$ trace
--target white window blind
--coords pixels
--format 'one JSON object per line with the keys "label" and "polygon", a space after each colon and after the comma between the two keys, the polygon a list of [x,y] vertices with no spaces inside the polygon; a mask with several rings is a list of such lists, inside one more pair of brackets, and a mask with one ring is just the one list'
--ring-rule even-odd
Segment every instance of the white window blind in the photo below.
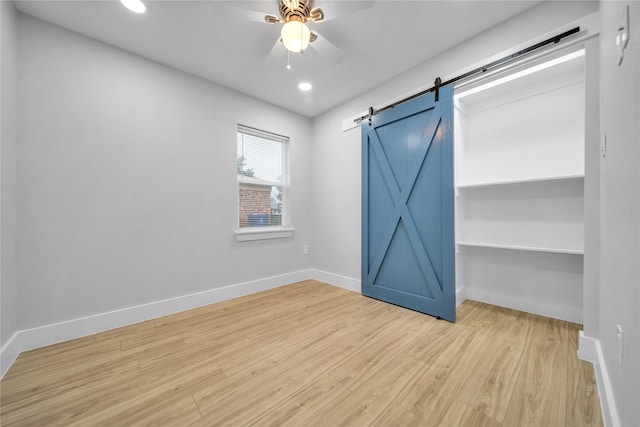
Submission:
{"label": "white window blind", "polygon": [[288,197],[287,160],[288,138],[267,132],[239,125],[237,133],[237,176],[239,200],[238,228],[257,227],[276,227],[288,225]]}

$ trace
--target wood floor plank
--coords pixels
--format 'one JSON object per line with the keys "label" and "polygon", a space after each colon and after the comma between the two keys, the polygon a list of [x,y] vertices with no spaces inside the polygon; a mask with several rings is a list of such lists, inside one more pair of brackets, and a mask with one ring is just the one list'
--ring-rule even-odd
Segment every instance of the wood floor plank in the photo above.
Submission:
{"label": "wood floor plank", "polygon": [[269,426],[273,427],[282,426],[288,426],[293,427],[310,425],[324,415],[326,406],[336,405],[341,401],[346,398],[350,391],[341,385],[329,375],[323,374],[310,384],[272,410],[266,413],[263,417],[256,421],[255,426]]}
{"label": "wood floor plank", "polygon": [[109,351],[106,356],[99,356],[87,358],[86,363],[61,367],[54,364],[50,367],[44,363],[40,369],[33,369],[23,375],[16,375],[2,380],[0,393],[2,400],[3,408],[13,404],[49,392],[56,393],[77,387],[77,385],[116,375],[124,375],[128,372],[139,373],[139,365],[137,360],[123,360],[119,358],[120,352],[112,355]]}
{"label": "wood floor plank", "polygon": [[435,359],[437,359],[444,350],[450,346],[451,342],[455,340],[461,329],[454,325],[465,325],[473,320],[483,305],[474,301],[469,300],[457,308],[457,316],[458,320],[456,324],[451,323],[443,320],[437,320],[429,316],[427,321],[431,322],[428,329],[405,349],[405,352],[426,365],[431,365]]}
{"label": "wood floor plank", "polygon": [[[372,300],[366,301],[360,300],[355,304],[354,296],[339,294],[328,300],[323,301],[323,303],[310,308],[272,323],[268,328],[263,327],[256,331],[247,334],[248,338],[259,346],[275,342],[283,342],[289,340],[293,333],[305,333],[310,328],[315,330],[343,326],[367,320],[363,315],[377,309],[381,309],[378,301]],[[315,321],[310,324],[309,319],[310,315]]]}
{"label": "wood floor plank", "polygon": [[246,381],[235,383],[233,377],[228,379],[228,386],[222,390],[216,389],[212,392],[208,389],[193,394],[203,418],[215,412],[217,422],[223,425],[248,425],[256,421],[269,411],[311,384],[336,360],[344,356],[345,352],[344,348],[327,343],[323,346],[312,345],[300,351],[295,355],[291,354],[286,359],[292,363],[281,362]]}
{"label": "wood floor plank", "polygon": [[461,402],[456,399],[449,407],[444,417],[437,427],[500,427],[502,424],[478,410],[472,408]]}
{"label": "wood floor plank", "polygon": [[545,427],[565,422],[566,418],[566,403],[568,348],[568,336],[567,331],[558,320],[529,315],[533,323],[532,337],[525,352],[526,358],[521,368],[513,394],[503,422],[506,425],[535,426]]}
{"label": "wood floor plank", "polygon": [[93,400],[92,396],[99,398],[111,394],[119,385],[139,376],[138,361],[132,361],[125,364],[117,364],[111,369],[96,371],[94,375],[83,373],[74,380],[61,383],[54,381],[49,383],[44,377],[40,389],[23,389],[17,399],[10,395],[11,391],[0,385],[1,398],[0,425],[13,425],[36,424],[40,421],[48,420],[49,423],[57,413],[70,405],[80,405],[85,401]]}
{"label": "wood floor plank", "polygon": [[120,402],[107,409],[82,418],[75,422],[62,424],[72,426],[103,425],[119,425],[124,426],[143,425],[174,426],[179,427],[194,421],[201,419],[198,409],[191,395],[169,391],[161,393],[151,391]]}
{"label": "wood floor plank", "polygon": [[427,329],[435,321],[413,312],[407,311],[408,317],[393,323],[393,327],[376,329],[377,335],[373,336],[368,342],[364,342],[358,346],[358,351],[353,352],[330,371],[330,375],[348,389],[355,390],[371,377],[377,375],[378,367],[384,364],[398,353],[403,352],[415,338]]}
{"label": "wood floor plank", "polygon": [[525,351],[532,332],[532,323],[528,321],[526,313],[497,308],[501,313],[500,323],[506,326],[495,333],[491,346],[491,357],[483,357],[475,369],[469,372],[457,399],[471,407],[502,423],[525,356]]}
{"label": "wood floor plank", "polygon": [[602,426],[592,365],[576,360],[578,325],[466,300],[457,310],[457,323],[451,323],[311,280],[167,316],[23,353],[0,382],[0,422],[3,426],[58,425],[303,426],[501,426]]}
{"label": "wood floor plank", "polygon": [[[250,351],[244,353],[240,355],[232,354],[219,358],[218,362],[226,375],[232,376],[244,370],[249,369],[255,364],[260,362],[266,357],[275,356],[285,351],[294,354],[300,349],[319,340],[331,339],[334,346],[339,346],[350,351],[369,339],[373,335],[393,326],[384,326],[385,318],[383,314],[389,310],[386,304],[379,303],[363,314],[357,322],[349,321],[340,321],[340,315],[336,313],[335,320],[319,323],[307,323],[307,327],[299,327],[292,331],[285,341],[278,340],[266,342]],[[358,329],[359,335],[353,335],[353,329]],[[397,313],[398,317],[405,313]]]}
{"label": "wood floor plank", "polygon": [[384,406],[384,411],[377,413],[372,417],[363,420],[367,426],[374,427],[402,426],[405,427],[430,427],[430,424],[419,418],[410,412],[406,411],[402,406],[391,403]]}
{"label": "wood floor plank", "polygon": [[493,331],[497,320],[497,315],[494,309],[488,306],[479,310],[466,327],[460,328],[459,323],[454,327],[460,331],[451,345],[442,351],[439,356],[432,364],[415,376],[409,384],[402,390],[397,399],[401,405],[420,418],[435,425],[439,424],[451,404],[459,393],[469,373],[474,371],[481,360],[491,354],[492,350]]}
{"label": "wood floor plank", "polygon": [[220,381],[225,378],[221,371],[214,363],[206,362],[197,366],[193,366],[186,369],[177,369],[171,372],[149,372],[141,374],[136,371],[126,375],[114,375],[99,381],[92,381],[81,385],[63,394],[51,395],[33,404],[3,415],[2,422],[11,425],[18,416],[29,423],[52,425],[67,425],[78,420],[87,420],[113,413],[124,412],[137,402],[141,404],[151,404],[147,400],[170,393],[179,393],[188,394],[209,384]]}
{"label": "wood floor plank", "polygon": [[135,372],[139,373],[139,357],[156,352],[168,351],[174,348],[182,342],[179,336],[160,338],[154,342],[146,341],[138,347],[132,347],[125,351],[108,351],[103,353],[91,351],[86,353],[83,358],[79,355],[61,364],[56,357],[51,364],[46,363],[32,362],[40,368],[32,368],[22,375],[10,377],[6,382],[2,379],[2,390],[3,402],[8,404],[25,395],[40,394],[50,391],[54,393],[73,386],[79,382],[83,383],[90,379],[96,379],[106,375],[114,375],[119,368],[124,367],[126,372],[130,372],[132,368],[131,364],[135,363]]}
{"label": "wood floor plank", "polygon": [[430,424],[426,422],[407,410],[396,402],[392,393],[385,393],[372,405],[362,412],[357,421],[353,423],[350,421],[343,425],[350,426],[357,424],[368,426],[378,426],[382,427],[393,426],[399,426],[430,427]]}
{"label": "wood floor plank", "polygon": [[55,370],[63,370],[70,366],[78,367],[78,363],[83,363],[88,358],[92,359],[95,356],[103,358],[113,354],[118,354],[121,352],[119,341],[103,342],[97,342],[94,336],[88,338],[79,338],[80,344],[73,340],[22,353],[7,373],[3,379],[3,385],[11,382],[13,377],[20,377],[19,381],[22,382],[30,375],[38,377],[40,374],[37,372],[43,369],[48,371]]}
{"label": "wood floor plank", "polygon": [[317,426],[344,426],[357,425],[362,422],[362,425],[366,425],[362,420],[376,418],[376,415],[382,416],[390,404],[399,405],[394,399],[406,385],[422,371],[426,368],[422,363],[402,354],[398,354],[379,368],[377,375],[353,391],[335,405],[329,404],[325,405],[324,416],[310,425]]}

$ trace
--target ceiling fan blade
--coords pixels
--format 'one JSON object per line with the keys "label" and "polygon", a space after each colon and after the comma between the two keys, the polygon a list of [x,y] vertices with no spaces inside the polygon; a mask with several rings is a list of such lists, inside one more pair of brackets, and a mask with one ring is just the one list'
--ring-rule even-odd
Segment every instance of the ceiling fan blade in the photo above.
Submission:
{"label": "ceiling fan blade", "polygon": [[334,64],[340,61],[344,55],[344,53],[324,37],[314,30],[313,33],[316,37],[314,41],[309,45],[314,49],[327,61]]}
{"label": "ceiling fan blade", "polygon": [[334,0],[332,1],[328,1],[312,8],[312,10],[318,8],[322,10],[324,17],[320,22],[324,22],[358,12],[372,7],[374,3],[373,0],[343,1]]}
{"label": "ceiling fan blade", "polygon": [[269,53],[264,60],[263,64],[268,67],[275,67],[280,66],[284,67],[286,64],[285,56],[286,50],[280,41],[280,37],[279,36],[271,49]]}

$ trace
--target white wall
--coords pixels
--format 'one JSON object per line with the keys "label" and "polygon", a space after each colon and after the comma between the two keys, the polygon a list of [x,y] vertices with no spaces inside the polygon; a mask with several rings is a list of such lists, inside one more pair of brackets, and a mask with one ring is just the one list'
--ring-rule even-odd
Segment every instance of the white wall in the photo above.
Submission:
{"label": "white wall", "polygon": [[585,336],[594,338],[598,337],[599,315],[600,251],[600,152],[599,137],[600,133],[599,64],[600,58],[598,37],[586,42],[585,65],[586,70],[585,81],[586,92],[585,101],[585,169],[586,173],[584,181],[584,247],[583,316],[583,329]]}
{"label": "white wall", "polygon": [[425,89],[432,86],[436,77],[440,76],[444,80],[463,70],[467,70],[485,63],[487,58],[494,56],[565,24],[596,11],[598,5],[593,2],[545,2],[461,44],[406,72],[370,91],[314,119],[312,157],[314,194],[312,214],[313,230],[313,243],[312,262],[315,268],[358,279],[360,275],[360,241],[361,237],[360,184],[361,165],[360,150],[360,127],[342,133],[341,126],[343,120],[364,111],[370,106],[379,106],[383,103],[415,92],[417,88]]}
{"label": "white wall", "polygon": [[[601,176],[601,255],[601,271],[599,297],[599,339],[617,408],[621,426],[636,426],[640,420],[640,195],[640,3],[602,1],[600,5],[601,17],[601,34],[600,39],[601,61],[600,65],[601,133],[607,139],[607,155],[600,160]],[[627,3],[630,7],[631,17],[630,30],[631,38],[622,66],[618,67],[615,49],[615,38],[622,16],[622,10]],[[617,341],[616,325],[621,325],[624,331],[623,367],[618,363],[616,355]]]}
{"label": "white wall", "polygon": [[0,27],[1,35],[0,66],[0,91],[1,95],[0,118],[1,134],[0,138],[1,180],[0,199],[1,209],[0,233],[1,237],[0,280],[0,347],[4,347],[16,331],[16,292],[16,185],[17,105],[16,87],[17,77],[17,14],[11,2],[1,1],[0,6]]}
{"label": "white wall", "polygon": [[[306,118],[22,14],[19,18],[18,49],[18,129],[20,140],[17,156],[18,224],[18,329],[25,329],[310,268],[309,257],[302,254],[302,246],[309,241],[309,150],[312,124]],[[235,132],[238,123],[290,136],[292,225],[297,229],[293,238],[240,243],[232,236],[237,223],[236,143]]]}

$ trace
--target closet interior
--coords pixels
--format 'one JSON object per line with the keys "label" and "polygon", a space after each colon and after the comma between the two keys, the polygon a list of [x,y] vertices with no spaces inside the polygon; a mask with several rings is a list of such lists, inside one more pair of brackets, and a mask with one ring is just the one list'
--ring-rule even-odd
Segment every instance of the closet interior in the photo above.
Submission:
{"label": "closet interior", "polygon": [[456,87],[455,97],[456,285],[457,293],[471,299],[579,323],[582,319],[584,231],[585,125],[585,47],[576,46],[517,66],[470,84]]}

